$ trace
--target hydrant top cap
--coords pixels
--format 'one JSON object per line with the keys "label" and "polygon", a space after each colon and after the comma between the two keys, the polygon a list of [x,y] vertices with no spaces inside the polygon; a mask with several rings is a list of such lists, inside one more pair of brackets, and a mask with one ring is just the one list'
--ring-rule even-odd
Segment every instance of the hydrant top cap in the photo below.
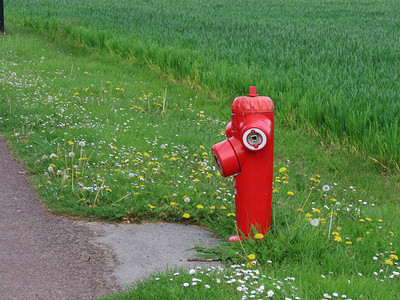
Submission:
{"label": "hydrant top cap", "polygon": [[270,112],[274,112],[274,105],[272,101],[269,97],[259,96],[256,92],[256,86],[250,86],[249,90],[249,94],[246,96],[237,97],[232,104],[232,113],[251,113]]}
{"label": "hydrant top cap", "polygon": [[233,101],[232,106],[232,113],[236,114],[249,113],[260,113],[267,112],[269,113],[274,112],[274,105],[272,100],[268,97],[262,96],[255,97],[241,96],[243,97],[238,97]]}

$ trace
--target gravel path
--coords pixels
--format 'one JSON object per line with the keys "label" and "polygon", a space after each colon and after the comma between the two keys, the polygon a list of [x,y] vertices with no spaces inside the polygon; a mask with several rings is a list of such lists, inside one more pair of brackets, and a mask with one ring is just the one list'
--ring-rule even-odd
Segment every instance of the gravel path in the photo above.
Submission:
{"label": "gravel path", "polygon": [[191,226],[171,224],[118,225],[91,223],[64,219],[44,212],[30,184],[22,166],[11,157],[4,141],[0,140],[0,300],[13,299],[90,299],[111,293],[129,285],[157,270],[161,271],[168,268],[181,267],[193,267],[193,263],[188,263],[187,259],[192,253],[184,250],[200,244],[208,244],[216,242],[207,231]]}

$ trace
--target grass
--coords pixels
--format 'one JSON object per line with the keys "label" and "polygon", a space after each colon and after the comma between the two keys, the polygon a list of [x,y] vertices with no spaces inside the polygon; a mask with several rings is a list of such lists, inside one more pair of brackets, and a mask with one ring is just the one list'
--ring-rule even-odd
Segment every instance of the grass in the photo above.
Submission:
{"label": "grass", "polygon": [[375,1],[368,0],[346,1],[337,0],[323,1],[235,1],[234,5],[229,1],[171,1],[111,1],[99,0],[87,2],[54,0],[36,1],[17,0],[6,3],[6,11],[9,18],[27,27],[57,36],[73,38],[76,43],[99,51],[110,52],[126,59],[131,59],[161,70],[178,80],[183,80],[189,85],[206,90],[217,96],[222,93],[231,97],[246,93],[248,85],[255,85],[275,100],[276,109],[289,123],[293,120],[300,121],[301,126],[309,127],[331,141],[348,145],[384,163],[398,168],[400,159],[399,106],[399,62],[398,55],[400,31],[397,22],[399,7],[395,0]]}
{"label": "grass", "polygon": [[[228,210],[232,210],[231,191],[226,185],[226,180],[216,174],[210,160],[209,149],[211,144],[221,139],[222,124],[205,115],[198,107],[205,101],[179,87],[164,85],[153,87],[154,75],[143,76],[143,72],[112,59],[99,68],[90,56],[78,63],[71,55],[55,59],[54,54],[29,60],[13,69],[14,51],[8,51],[9,63],[3,66],[3,115],[1,122],[5,131],[12,132],[13,139],[22,147],[34,172],[46,175],[38,180],[40,195],[46,195],[46,204],[56,212],[80,214],[86,216],[113,220],[130,219],[140,221],[143,217],[150,218],[165,214],[164,219],[184,221],[183,214],[189,213],[192,221],[215,205],[216,193],[221,200],[214,214],[219,216],[223,198]],[[115,72],[107,72],[108,79],[98,71],[116,63]],[[26,97],[14,96],[22,91],[34,96],[27,101]],[[18,75],[21,68],[32,74],[22,78]],[[44,73],[39,69],[43,64],[48,68]],[[140,79],[132,76],[133,72],[140,74]],[[197,208],[201,204],[205,209]],[[36,49],[39,53],[45,50]]]}
{"label": "grass", "polygon": [[[55,43],[33,34],[23,33],[17,25],[8,29],[12,33],[1,37],[0,49],[4,54],[0,60],[0,130],[27,166],[42,201],[53,212],[90,218],[124,222],[139,222],[143,220],[163,220],[203,225],[213,230],[217,236],[225,239],[235,233],[232,179],[219,176],[208,151],[213,144],[224,139],[223,129],[229,120],[229,107],[221,108],[221,101],[212,101],[204,94],[160,79],[161,73],[154,73],[131,61],[122,61],[114,56],[93,54],[84,49],[73,47],[66,41]],[[250,240],[234,244],[223,244],[213,249],[199,249],[202,256],[217,256],[228,263],[221,268],[173,271],[155,275],[150,280],[140,283],[126,294],[112,295],[108,299],[218,299],[273,295],[279,299],[288,298],[315,299],[346,295],[347,298],[396,299],[399,292],[399,265],[398,261],[399,229],[398,195],[400,181],[394,170],[382,169],[372,161],[348,152],[323,140],[314,139],[297,128],[288,127],[284,119],[276,118],[273,211],[271,230],[264,239]],[[270,96],[260,89],[259,94]]]}

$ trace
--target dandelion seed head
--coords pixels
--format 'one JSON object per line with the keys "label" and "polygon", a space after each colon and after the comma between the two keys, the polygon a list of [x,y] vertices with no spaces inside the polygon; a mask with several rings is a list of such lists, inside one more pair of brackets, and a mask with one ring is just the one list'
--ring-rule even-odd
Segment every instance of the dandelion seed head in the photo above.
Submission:
{"label": "dandelion seed head", "polygon": [[322,190],[326,192],[330,190],[331,189],[329,185],[324,185],[322,188]]}
{"label": "dandelion seed head", "polygon": [[311,225],[316,227],[317,226],[320,224],[320,220],[318,219],[312,219],[310,222]]}

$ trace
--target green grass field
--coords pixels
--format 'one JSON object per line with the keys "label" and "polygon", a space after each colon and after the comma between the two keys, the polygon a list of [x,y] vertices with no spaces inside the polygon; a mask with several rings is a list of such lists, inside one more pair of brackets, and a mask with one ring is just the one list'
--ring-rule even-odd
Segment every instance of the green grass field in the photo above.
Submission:
{"label": "green grass field", "polygon": [[[343,83],[343,60],[354,58],[369,61],[362,51],[389,51],[398,37],[379,31],[398,21],[388,18],[398,9],[387,2],[320,2],[258,3],[239,1],[225,14],[229,2],[201,2],[196,12],[194,2],[144,2],[140,4],[123,1],[106,2],[54,1],[7,2],[5,10],[14,23],[6,22],[6,34],[0,38],[0,132],[26,165],[43,203],[54,213],[119,222],[164,221],[197,224],[209,228],[219,237],[225,239],[235,233],[234,200],[232,178],[220,177],[210,154],[211,145],[225,139],[224,130],[230,116],[230,104],[234,97],[245,94],[249,85],[257,81],[258,92],[273,99],[277,107],[275,142],[273,211],[271,231],[262,239],[233,244],[224,243],[215,249],[199,249],[199,256],[221,258],[225,264],[221,268],[178,270],[152,276],[126,293],[110,296],[105,299],[264,299],[272,296],[276,299],[397,299],[400,293],[399,234],[399,169],[379,165],[350,149],[354,138],[343,132],[344,147],[332,142],[338,138],[328,126],[347,128],[339,116],[338,107],[351,110],[350,105],[358,105],[353,115],[377,112],[361,102],[354,103],[362,85],[366,92],[391,93],[377,82],[364,83],[372,73],[360,74],[353,69],[353,101],[337,98],[335,92],[345,93],[346,89],[333,89]],[[264,69],[246,62],[245,55],[258,56],[236,48],[247,41],[236,39],[247,27],[283,31],[282,47],[289,52],[274,50],[262,55],[275,55]],[[319,43],[338,38],[337,48],[309,53],[305,44],[297,57],[283,65],[285,55],[296,50],[292,43],[307,37]],[[388,88],[393,84],[391,95],[396,100],[396,61],[391,65],[385,55],[379,63]],[[345,33],[363,46],[352,54],[337,55]],[[238,31],[229,44],[214,34],[224,34],[223,24]],[[374,37],[362,39],[350,34],[356,29],[365,35],[380,32],[381,43],[373,47]],[[307,109],[324,116],[323,122],[308,128],[313,122],[306,113]],[[362,130],[377,134],[378,127],[360,127],[358,134],[367,140]],[[396,105],[377,101],[375,105],[390,105],[387,116],[395,116]],[[359,27],[364,15],[379,23]],[[336,35],[322,34],[330,28],[337,31]],[[334,63],[338,66],[337,78],[332,75]],[[295,26],[296,22],[311,22],[309,26]],[[315,134],[316,129],[326,131],[327,136]],[[328,120],[322,110],[334,112]],[[187,29],[199,30],[188,36]],[[301,120],[305,126],[299,126],[294,118]],[[190,73],[198,68],[198,78]],[[342,118],[352,118],[345,110]],[[214,39],[215,47],[205,43]],[[107,22],[100,17],[107,12]],[[270,78],[261,72],[272,72]],[[268,4],[269,18],[264,13]],[[358,151],[364,146],[357,141]],[[307,35],[303,31],[321,33]],[[285,38],[291,31],[292,39]]]}
{"label": "green grass field", "polygon": [[304,1],[217,1],[170,0],[162,1],[107,1],[18,0],[6,2],[6,12],[13,21],[38,30],[72,38],[79,44],[101,51],[111,52],[119,56],[140,62],[159,69],[192,86],[200,87],[217,96],[223,94],[233,96],[245,93],[248,85],[256,85],[275,100],[277,110],[290,122],[294,119],[300,121],[300,125],[329,138],[330,142],[347,144],[379,161],[396,166],[400,160],[400,141],[399,122],[400,110],[399,93],[400,89],[399,70],[400,25],[398,26],[399,5],[395,0],[375,1],[368,0],[346,1],[337,0],[323,1],[310,0]]}
{"label": "green grass field", "polygon": [[[21,33],[15,26],[8,35],[1,37],[0,50],[4,55],[0,60],[0,84],[1,88],[0,123],[1,132],[26,164],[44,204],[54,212],[93,219],[133,222],[162,220],[198,224],[212,229],[216,235],[225,239],[235,233],[232,181],[219,176],[211,160],[209,151],[213,143],[225,139],[222,131],[230,117],[216,118],[220,104],[210,100],[203,94],[159,79],[160,75],[134,64],[120,61],[113,57],[96,55],[73,47],[66,41],[55,43],[41,37]],[[383,173],[364,158],[321,144],[297,129],[286,127],[283,120],[276,119],[273,212],[272,227],[265,239],[233,244],[225,244],[198,254],[204,257],[219,257],[228,264],[222,268],[173,271],[166,274],[156,274],[127,293],[108,297],[114,299],[240,299],[244,296],[267,297],[301,299],[339,298],[396,299],[399,292],[398,234],[399,222],[398,200],[399,178],[389,171]]]}

